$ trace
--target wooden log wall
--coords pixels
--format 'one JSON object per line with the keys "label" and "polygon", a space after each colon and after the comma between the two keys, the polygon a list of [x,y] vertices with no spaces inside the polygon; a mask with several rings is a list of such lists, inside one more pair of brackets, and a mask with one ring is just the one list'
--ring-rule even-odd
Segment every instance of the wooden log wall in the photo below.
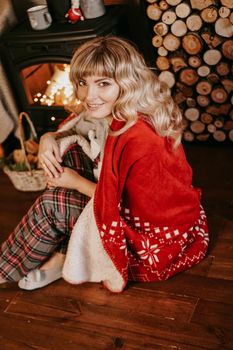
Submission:
{"label": "wooden log wall", "polygon": [[233,80],[232,76],[233,70],[232,62],[233,58],[233,0],[145,0],[147,4],[146,12],[152,24],[153,32],[152,44],[155,49],[155,69],[160,79],[168,84],[171,89],[173,97],[183,112],[185,127],[183,138],[187,141],[202,141],[213,140],[217,142],[233,141]]}

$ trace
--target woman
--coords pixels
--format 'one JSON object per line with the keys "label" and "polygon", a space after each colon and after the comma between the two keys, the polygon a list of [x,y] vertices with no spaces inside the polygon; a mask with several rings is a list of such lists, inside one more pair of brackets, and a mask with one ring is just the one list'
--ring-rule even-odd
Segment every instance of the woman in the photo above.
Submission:
{"label": "woman", "polygon": [[[192,187],[192,171],[186,160],[181,143],[182,127],[182,119],[181,114],[171,97],[169,91],[146,66],[142,57],[130,43],[117,37],[98,37],[81,45],[75,53],[71,63],[70,78],[82,110],[79,117],[57,133],[48,133],[43,136],[40,143],[40,161],[48,177],[48,190],[39,198],[1,248],[0,267],[1,283],[8,281],[19,281],[19,287],[26,289],[33,289],[42,287],[63,276],[70,283],[81,283],[87,281],[102,281],[107,288],[114,292],[121,292],[128,280],[143,281],[153,281],[164,280],[188,268],[202,260],[206,253],[209,239],[205,213],[200,204],[200,191]],[[66,248],[68,239],[70,244],[66,253]],[[65,155],[60,154],[65,147]]]}

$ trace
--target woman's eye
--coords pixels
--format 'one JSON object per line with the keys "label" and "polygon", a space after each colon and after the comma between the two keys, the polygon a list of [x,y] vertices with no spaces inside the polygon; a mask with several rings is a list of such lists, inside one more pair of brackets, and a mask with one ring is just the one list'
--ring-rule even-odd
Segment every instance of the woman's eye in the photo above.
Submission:
{"label": "woman's eye", "polygon": [[85,82],[81,80],[79,80],[79,84],[78,82],[79,86],[85,86]]}
{"label": "woman's eye", "polygon": [[102,87],[111,85],[110,84],[110,83],[106,81],[102,82],[100,82],[99,86]]}

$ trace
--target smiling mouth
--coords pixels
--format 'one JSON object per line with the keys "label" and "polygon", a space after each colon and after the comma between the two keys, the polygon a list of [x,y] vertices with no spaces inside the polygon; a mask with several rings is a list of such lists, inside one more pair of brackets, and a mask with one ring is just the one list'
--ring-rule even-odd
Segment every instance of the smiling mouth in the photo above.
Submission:
{"label": "smiling mouth", "polygon": [[103,104],[88,104],[87,102],[87,105],[88,109],[93,110],[97,109],[103,106]]}

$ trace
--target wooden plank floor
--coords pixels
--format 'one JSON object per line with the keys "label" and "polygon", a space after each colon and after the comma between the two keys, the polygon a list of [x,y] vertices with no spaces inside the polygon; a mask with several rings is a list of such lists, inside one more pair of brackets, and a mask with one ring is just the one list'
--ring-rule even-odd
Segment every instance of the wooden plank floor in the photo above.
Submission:
{"label": "wooden plank floor", "polygon": [[[165,282],[153,283],[130,283],[122,294],[113,294],[102,288],[101,284],[87,283],[77,287],[60,280],[43,289],[30,292],[19,290],[15,283],[0,286],[0,350],[25,350],[29,349],[52,350],[111,350],[115,349],[132,350],[154,349],[159,350],[224,350],[233,349],[233,149],[229,147],[189,145],[185,147],[188,158],[194,170],[194,184],[203,188],[203,204],[207,212],[211,236],[211,241],[207,258],[199,265]],[[23,193],[15,190],[5,175],[0,172],[0,240],[3,240],[36,198],[37,193]]]}

